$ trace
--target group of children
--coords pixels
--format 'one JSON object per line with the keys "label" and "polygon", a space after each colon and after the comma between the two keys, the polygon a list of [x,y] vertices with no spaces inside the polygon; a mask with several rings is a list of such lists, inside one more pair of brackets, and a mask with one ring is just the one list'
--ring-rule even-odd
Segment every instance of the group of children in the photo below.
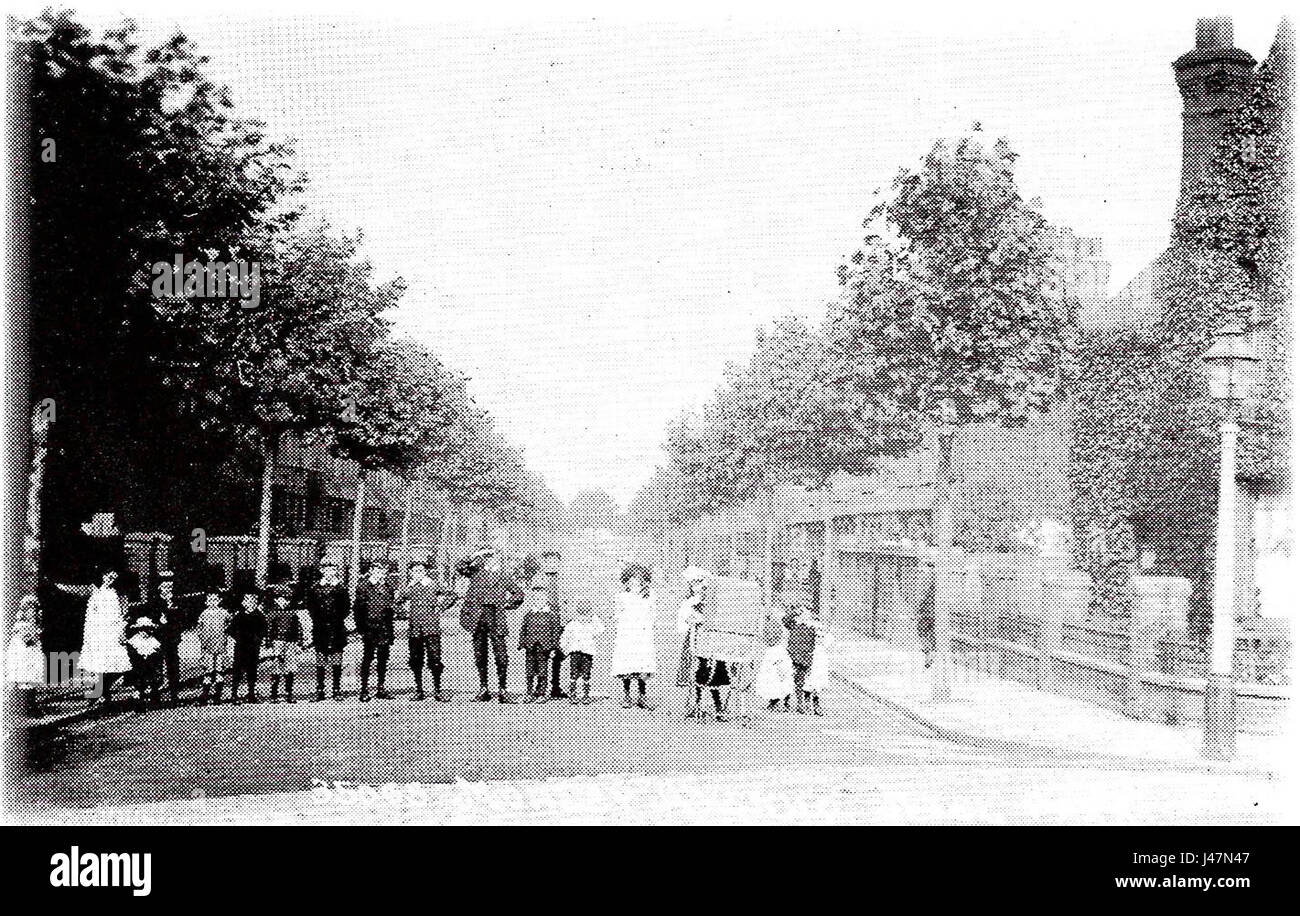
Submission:
{"label": "group of children", "polygon": [[199,703],[221,702],[226,669],[231,673],[230,702],[238,704],[241,680],[246,684],[248,703],[261,702],[256,689],[258,668],[264,647],[269,647],[275,664],[271,700],[278,703],[281,680],[284,684],[286,702],[294,703],[293,678],[304,643],[304,631],[297,612],[291,606],[289,589],[277,585],[264,592],[255,588],[246,589],[237,596],[232,609],[226,605],[220,593],[212,591],[205,594],[205,605],[196,626],[204,675]]}
{"label": "group of children", "polygon": [[784,618],[780,622],[770,616],[763,627],[764,651],[755,681],[755,692],[770,710],[789,709],[792,694],[796,701],[795,711],[820,716],[824,714],[820,695],[829,682],[829,656],[831,639],[806,604],[799,602],[787,608]]}
{"label": "group of children", "polygon": [[547,581],[535,574],[528,583],[520,628],[519,649],[525,652],[526,689],[524,702],[544,702],[551,697],[562,698],[564,694],[558,683],[548,686],[548,672],[559,671],[554,660],[557,653],[569,661],[570,686],[567,696],[572,705],[590,704],[590,685],[597,640],[606,630],[606,624],[596,615],[591,601],[580,599],[573,604],[574,616],[566,625],[552,603]]}
{"label": "group of children", "polygon": [[792,695],[796,698],[796,712],[824,715],[820,696],[828,681],[829,638],[802,593],[787,593],[783,615],[768,615],[761,634],[765,649],[757,661],[745,658],[720,659],[707,657],[697,650],[696,636],[705,619],[703,609],[709,578],[707,571],[691,566],[683,572],[689,591],[678,610],[677,631],[684,636],[678,686],[688,688],[687,718],[706,719],[702,700],[706,690],[713,700],[714,718],[722,722],[733,716],[746,720],[751,717],[750,705],[754,698],[766,703],[766,710],[789,709]]}
{"label": "group of children", "polygon": [[[242,701],[260,703],[257,686],[259,664],[269,655],[272,664],[270,702],[295,702],[294,679],[306,648],[315,645],[318,657],[318,700],[324,699],[324,664],[335,664],[334,699],[342,698],[338,683],[339,651],[326,658],[312,630],[326,630],[311,598],[323,607],[334,593],[346,605],[346,590],[331,577],[333,563],[324,560],[317,590],[298,602],[288,582],[261,589],[251,587],[230,594],[209,590],[195,626],[203,674],[199,704],[221,703],[230,671],[230,703]],[[695,647],[709,575],[692,567],[684,572],[689,592],[678,611],[677,630],[685,636],[677,685],[688,689],[688,717],[704,718],[702,699],[710,693],[716,719],[748,718],[755,697],[770,710],[789,709],[794,698],[796,712],[822,715],[821,692],[826,687],[828,638],[804,599],[788,596],[783,614],[769,616],[761,634],[765,648],[758,659],[715,659],[698,656]],[[525,594],[518,647],[526,656],[526,703],[566,697],[574,705],[591,703],[591,682],[598,641],[607,629],[590,600],[578,599],[568,605],[573,617],[565,623],[548,578],[533,569],[523,573]],[[646,686],[657,671],[654,632],[657,604],[649,568],[631,563],[620,576],[622,588],[615,597],[610,674],[623,686],[622,707],[653,710]],[[143,614],[128,624],[123,641],[142,699],[151,685],[155,695],[161,676],[161,644],[154,630],[158,623]],[[20,609],[7,659],[10,676],[31,667],[30,681],[44,680],[34,602]],[[411,592],[425,575],[422,563],[412,562],[412,582],[376,612],[387,620],[385,651],[391,638],[393,604],[410,603],[413,628],[417,617]],[[446,699],[441,690],[441,646],[426,647],[438,699]],[[384,569],[371,569],[371,583],[362,583],[388,595]],[[569,691],[562,691],[557,674],[565,657],[569,664]],[[379,660],[378,698],[389,698],[384,686],[385,650]],[[372,627],[362,627],[364,637],[378,637]],[[423,699],[423,686],[417,675],[417,699]],[[426,628],[438,637],[436,620]],[[365,684],[361,699],[371,699]],[[369,663],[362,677],[368,683]]]}

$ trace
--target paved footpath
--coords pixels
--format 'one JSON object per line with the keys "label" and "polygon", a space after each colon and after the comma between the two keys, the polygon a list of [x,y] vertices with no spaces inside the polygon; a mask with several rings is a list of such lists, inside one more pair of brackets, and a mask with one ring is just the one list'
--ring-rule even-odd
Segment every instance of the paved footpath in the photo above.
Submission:
{"label": "paved footpath", "polygon": [[[1176,761],[1113,748],[1061,748],[953,741],[841,679],[826,692],[826,717],[764,712],[748,724],[684,721],[681,693],[671,686],[680,642],[672,629],[674,598],[663,596],[658,637],[660,677],[652,688],[656,710],[620,709],[608,671],[610,636],[600,645],[593,684],[603,697],[591,706],[478,703],[468,636],[448,620],[444,648],[453,703],[408,702],[413,686],[401,637],[395,647],[390,686],[397,699],[359,704],[355,672],[347,676],[345,702],[186,707],[75,722],[41,748],[35,769],[9,780],[6,817],[43,823],[975,823],[1266,824],[1288,822],[1283,783],[1270,772],[1225,772],[1197,761]],[[608,599],[612,568],[590,585],[593,597]],[[511,651],[511,685],[522,685],[522,653]]]}
{"label": "paved footpath", "polygon": [[954,663],[951,668],[951,700],[931,700],[933,669],[925,669],[920,651],[906,651],[886,642],[836,632],[833,670],[838,679],[945,737],[967,744],[1009,745],[1050,753],[1106,754],[1186,765],[1203,765],[1217,770],[1274,773],[1295,757],[1294,728],[1280,735],[1239,734],[1235,761],[1220,763],[1206,762],[1200,757],[1202,732],[1199,727],[1172,727],[1159,723],[1136,720],[1099,705],[1037,689],[1014,680],[999,678],[976,668]]}

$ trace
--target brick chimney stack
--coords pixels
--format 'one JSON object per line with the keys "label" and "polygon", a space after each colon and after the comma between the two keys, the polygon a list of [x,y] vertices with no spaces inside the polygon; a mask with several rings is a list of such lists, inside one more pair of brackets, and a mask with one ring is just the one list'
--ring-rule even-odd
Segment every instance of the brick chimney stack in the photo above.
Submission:
{"label": "brick chimney stack", "polygon": [[1180,210],[1187,199],[1206,178],[1219,141],[1244,102],[1244,90],[1256,63],[1250,54],[1233,46],[1233,24],[1229,16],[1198,19],[1196,33],[1196,47],[1173,63],[1177,85],[1183,100],[1183,160]]}

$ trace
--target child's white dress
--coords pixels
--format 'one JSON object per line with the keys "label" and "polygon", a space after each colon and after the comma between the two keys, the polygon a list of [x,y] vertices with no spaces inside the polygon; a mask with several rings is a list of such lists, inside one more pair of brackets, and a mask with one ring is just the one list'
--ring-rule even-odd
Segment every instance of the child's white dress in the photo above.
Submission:
{"label": "child's white dress", "polygon": [[649,598],[623,591],[615,597],[615,634],[613,651],[611,659],[611,673],[616,677],[634,674],[652,674],[657,670],[654,641],[654,624],[657,606],[656,597],[652,592]]}
{"label": "child's white dress", "polygon": [[38,626],[30,621],[16,621],[6,650],[5,667],[5,680],[10,683],[23,686],[34,686],[44,684],[46,679],[45,660],[40,644]]}
{"label": "child's white dress", "polygon": [[94,587],[88,602],[83,632],[83,640],[78,664],[81,669],[87,672],[109,674],[125,673],[132,669],[131,661],[123,642],[126,626],[119,595],[110,587]]}
{"label": "child's white dress", "polygon": [[818,634],[813,656],[812,664],[806,677],[804,686],[805,690],[813,692],[820,692],[826,689],[829,683],[829,673],[830,637],[823,632]]}
{"label": "child's white dress", "polygon": [[766,649],[760,662],[756,683],[756,692],[763,701],[781,700],[792,693],[794,688],[793,675],[793,666],[788,652],[786,640],[782,639],[777,644]]}

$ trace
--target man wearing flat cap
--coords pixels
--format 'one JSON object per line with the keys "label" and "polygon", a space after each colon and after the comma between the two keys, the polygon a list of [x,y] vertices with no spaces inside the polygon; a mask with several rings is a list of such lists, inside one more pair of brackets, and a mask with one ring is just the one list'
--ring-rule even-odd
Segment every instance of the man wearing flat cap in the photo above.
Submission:
{"label": "man wearing flat cap", "polygon": [[507,690],[508,657],[506,648],[509,612],[523,604],[524,596],[522,589],[505,571],[500,557],[491,547],[485,547],[457,565],[459,575],[468,576],[469,584],[462,603],[461,624],[472,636],[481,689],[478,700],[489,701],[494,698],[489,686],[488,663],[489,643],[494,657],[499,689],[497,699],[502,703],[516,703]]}

